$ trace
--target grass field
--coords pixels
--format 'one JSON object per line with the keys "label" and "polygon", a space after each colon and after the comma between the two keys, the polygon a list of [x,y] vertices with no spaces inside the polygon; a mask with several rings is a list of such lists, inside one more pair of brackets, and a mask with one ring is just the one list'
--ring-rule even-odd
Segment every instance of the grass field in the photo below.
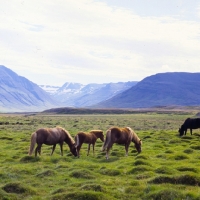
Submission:
{"label": "grass field", "polygon": [[[160,113],[152,112],[150,113],[137,114],[99,115],[47,115],[35,114],[37,115],[4,114],[0,115],[0,199],[46,199],[50,200],[65,199],[90,200],[121,199],[166,200],[173,199],[200,199],[200,164],[200,130],[193,130],[192,137],[189,132],[181,138],[178,135],[178,129],[187,117],[193,117],[195,113]],[[114,144],[110,154],[110,160],[105,160],[105,152],[101,152],[102,142],[97,141],[95,149],[95,156],[91,151],[89,156],[86,156],[87,150],[87,145],[83,144],[80,154],[80,158],[76,158],[72,156],[67,145],[64,145],[64,156],[60,156],[59,144],[52,157],[50,156],[51,146],[42,145],[42,155],[36,158],[28,155],[31,133],[42,127],[53,127],[60,126],[69,131],[72,136],[81,131],[89,131],[92,129],[101,129],[105,132],[110,126],[130,126],[143,141],[142,149],[142,153],[138,155],[132,143],[129,149],[129,156],[126,158],[124,147],[119,145]]]}

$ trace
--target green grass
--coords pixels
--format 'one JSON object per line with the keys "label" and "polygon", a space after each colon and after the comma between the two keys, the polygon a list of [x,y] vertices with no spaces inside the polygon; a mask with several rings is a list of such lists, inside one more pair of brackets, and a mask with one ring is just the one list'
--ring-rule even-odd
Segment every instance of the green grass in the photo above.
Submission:
{"label": "green grass", "polygon": [[[35,115],[20,115],[14,114],[5,115],[0,115],[0,199],[46,199],[50,200],[65,199],[93,200],[104,199],[141,199],[146,200],[191,199],[200,200],[200,163],[200,130],[194,130],[192,137],[189,133],[181,138],[178,135],[178,129],[187,117],[193,114],[171,113],[156,113],[105,115],[43,115],[39,114]],[[124,146],[114,144],[110,154],[109,160],[105,160],[105,152],[101,152],[102,142],[98,139],[95,147],[95,156],[91,151],[89,156],[87,156],[87,144],[83,144],[80,153],[80,158],[76,158],[71,154],[67,145],[64,145],[64,156],[60,156],[59,144],[56,148],[53,156],[50,156],[51,146],[42,145],[42,155],[35,158],[34,156],[28,156],[28,152],[31,133],[42,127],[53,127],[61,126],[70,132],[73,137],[80,131],[89,131],[92,129],[102,129],[105,133],[108,128],[112,126],[129,126],[134,129],[143,142],[141,155],[136,153],[133,143],[129,148],[129,155],[125,157],[125,150]]]}

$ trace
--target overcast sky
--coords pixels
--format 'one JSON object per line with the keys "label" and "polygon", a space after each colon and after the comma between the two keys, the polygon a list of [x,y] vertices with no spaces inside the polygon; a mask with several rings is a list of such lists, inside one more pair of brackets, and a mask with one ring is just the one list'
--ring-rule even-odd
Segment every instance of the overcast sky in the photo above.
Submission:
{"label": "overcast sky", "polygon": [[18,74],[27,78],[34,83],[61,86],[66,82],[75,82],[84,84],[91,83],[101,83],[135,81],[139,81],[148,76],[162,72],[200,72],[200,1],[196,0],[103,0],[36,0],[32,1],[8,0],[0,0],[1,4],[0,9],[0,64],[9,68]]}

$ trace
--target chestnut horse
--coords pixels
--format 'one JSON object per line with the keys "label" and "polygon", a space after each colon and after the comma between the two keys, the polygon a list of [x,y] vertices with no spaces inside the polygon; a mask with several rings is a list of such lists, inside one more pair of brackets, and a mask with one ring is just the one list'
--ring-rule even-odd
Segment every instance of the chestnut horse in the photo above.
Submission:
{"label": "chestnut horse", "polygon": [[104,138],[103,131],[101,130],[92,130],[89,132],[81,132],[77,133],[77,135],[75,137],[75,141],[76,145],[75,143],[77,150],[77,154],[79,158],[79,154],[82,144],[84,143],[88,144],[88,149],[87,156],[89,155],[90,147],[91,143],[93,147],[93,156],[94,154],[94,147],[97,139],[100,138],[101,141],[104,142]]}
{"label": "chestnut horse", "polygon": [[68,145],[72,154],[75,156],[77,156],[77,150],[76,152],[75,142],[71,136],[68,131],[61,127],[56,127],[54,128],[43,128],[39,129],[31,135],[31,142],[29,151],[29,155],[32,155],[34,148],[34,147],[37,142],[37,146],[35,149],[35,158],[37,155],[37,153],[41,154],[41,150],[42,144],[50,145],[54,145],[53,146],[51,154],[52,155],[55,149],[57,143],[58,145],[59,143],[60,147],[61,154],[63,157],[63,144],[65,141]]}
{"label": "chestnut horse", "polygon": [[102,151],[105,151],[106,149],[106,159],[110,158],[109,157],[109,151],[112,146],[114,143],[121,144],[125,145],[126,155],[127,157],[128,155],[128,149],[131,142],[133,142],[138,153],[142,152],[141,151],[141,148],[142,142],[135,132],[129,127],[122,128],[120,127],[112,127],[108,129],[106,133],[106,139],[102,148]]}

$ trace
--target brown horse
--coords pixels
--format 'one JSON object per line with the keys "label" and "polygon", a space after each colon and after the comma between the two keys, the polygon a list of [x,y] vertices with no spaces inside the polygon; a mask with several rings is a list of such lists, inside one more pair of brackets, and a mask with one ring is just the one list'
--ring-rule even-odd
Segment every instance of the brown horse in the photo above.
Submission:
{"label": "brown horse", "polygon": [[53,146],[51,154],[52,155],[55,149],[57,143],[58,144],[60,145],[61,155],[63,155],[63,144],[65,141],[68,145],[72,154],[75,156],[77,156],[77,150],[76,152],[75,142],[71,136],[68,131],[61,127],[56,127],[54,128],[43,128],[39,129],[31,135],[31,142],[30,146],[29,155],[32,155],[34,148],[34,147],[37,142],[37,146],[35,149],[35,158],[37,155],[37,151],[40,155],[41,154],[41,150],[42,144],[50,145],[54,145]]}
{"label": "brown horse", "polygon": [[135,132],[129,127],[122,128],[118,127],[112,127],[108,129],[106,133],[106,139],[102,148],[102,151],[105,151],[106,149],[106,159],[110,158],[109,157],[109,151],[113,144],[115,143],[119,144],[123,144],[125,145],[126,155],[127,157],[128,153],[128,149],[131,142],[133,142],[135,145],[135,147],[139,154],[141,152],[141,148],[142,142]]}
{"label": "brown horse", "polygon": [[85,132],[81,132],[77,133],[76,137],[75,135],[75,141],[77,150],[77,154],[79,158],[79,154],[82,144],[84,143],[88,144],[88,149],[87,156],[89,155],[90,147],[91,143],[93,147],[93,156],[94,154],[94,147],[97,139],[100,138],[101,141],[104,142],[104,138],[103,131],[101,130],[91,130],[91,131],[87,133]]}

